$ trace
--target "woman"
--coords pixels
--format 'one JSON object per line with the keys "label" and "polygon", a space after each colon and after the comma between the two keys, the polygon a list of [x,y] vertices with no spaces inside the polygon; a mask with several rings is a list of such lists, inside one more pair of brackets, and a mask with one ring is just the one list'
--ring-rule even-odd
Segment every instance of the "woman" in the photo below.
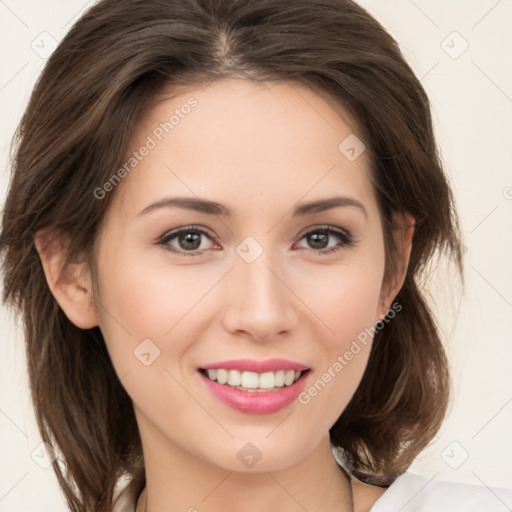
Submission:
{"label": "woman", "polygon": [[[418,453],[430,442],[444,420],[449,388],[446,356],[434,320],[417,283],[435,254],[445,252],[462,268],[458,224],[451,192],[437,154],[428,98],[390,35],[366,12],[350,0],[175,1],[103,0],[86,12],[53,53],[33,93],[18,132],[14,172],[3,215],[4,299],[16,305],[24,317],[31,390],[42,439],[61,454],[53,467],[72,511],[244,510],[321,511],[450,510],[502,510],[503,506],[486,487],[429,482],[406,471]],[[130,484],[119,493],[122,476]]]}

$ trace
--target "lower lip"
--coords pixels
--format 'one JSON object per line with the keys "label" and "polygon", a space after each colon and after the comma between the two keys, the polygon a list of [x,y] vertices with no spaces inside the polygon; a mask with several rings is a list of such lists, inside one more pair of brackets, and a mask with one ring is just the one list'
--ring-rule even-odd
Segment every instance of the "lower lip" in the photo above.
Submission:
{"label": "lower lip", "polygon": [[307,372],[302,374],[300,378],[293,384],[289,386],[285,386],[274,391],[264,392],[246,392],[211,380],[199,372],[202,378],[210,392],[221,401],[230,407],[240,412],[256,414],[268,414],[276,412],[290,404],[295,400],[304,388]]}

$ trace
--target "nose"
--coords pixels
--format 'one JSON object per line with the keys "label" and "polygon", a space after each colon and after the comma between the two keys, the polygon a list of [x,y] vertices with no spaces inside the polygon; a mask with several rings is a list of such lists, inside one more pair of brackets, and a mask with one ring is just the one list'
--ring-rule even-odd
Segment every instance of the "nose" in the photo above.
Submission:
{"label": "nose", "polygon": [[235,267],[231,272],[227,284],[227,301],[223,321],[225,330],[233,334],[244,333],[261,342],[273,340],[277,337],[293,330],[297,322],[300,301],[294,293],[292,287],[292,283],[287,282],[287,273],[266,255],[265,251],[252,264],[240,259],[235,263]]}

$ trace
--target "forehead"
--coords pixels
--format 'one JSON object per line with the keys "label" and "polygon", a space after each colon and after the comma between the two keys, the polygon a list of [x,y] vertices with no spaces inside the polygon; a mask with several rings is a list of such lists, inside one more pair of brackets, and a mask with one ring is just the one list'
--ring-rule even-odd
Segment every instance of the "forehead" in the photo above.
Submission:
{"label": "forehead", "polygon": [[357,195],[360,200],[372,201],[374,197],[369,177],[369,156],[351,119],[341,108],[302,85],[289,82],[271,82],[259,83],[244,79],[225,79],[206,86],[171,88],[162,91],[142,118],[133,135],[126,161],[134,164],[116,190],[130,207],[140,208],[167,195],[197,196],[229,203],[236,214],[238,210],[261,204],[293,205],[303,198],[308,199],[339,193]]}

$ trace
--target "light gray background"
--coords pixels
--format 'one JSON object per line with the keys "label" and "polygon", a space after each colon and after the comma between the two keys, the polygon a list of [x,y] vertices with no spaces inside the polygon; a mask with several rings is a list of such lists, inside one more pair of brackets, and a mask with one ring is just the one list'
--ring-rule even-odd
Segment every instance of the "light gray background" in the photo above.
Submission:
{"label": "light gray background", "polygon": [[[454,480],[491,486],[512,486],[512,383],[510,366],[512,359],[512,273],[510,269],[512,258],[512,31],[512,0],[386,0],[360,0],[360,4],[376,17],[398,41],[407,59],[422,82],[432,102],[436,132],[444,160],[453,184],[463,224],[467,286],[465,297],[458,298],[458,284],[450,277],[449,268],[441,267],[431,289],[433,306],[439,317],[451,363],[455,393],[445,425],[430,447],[421,454],[411,469],[436,479]],[[10,312],[1,307],[0,320],[2,356],[0,375],[0,512],[41,511],[64,512],[65,506],[52,469],[42,469],[31,457],[41,441],[35,425],[28,395],[22,335]],[[9,143],[53,40],[59,41],[84,9],[93,3],[79,0],[56,1],[0,0],[0,151],[2,204],[8,182]]]}

